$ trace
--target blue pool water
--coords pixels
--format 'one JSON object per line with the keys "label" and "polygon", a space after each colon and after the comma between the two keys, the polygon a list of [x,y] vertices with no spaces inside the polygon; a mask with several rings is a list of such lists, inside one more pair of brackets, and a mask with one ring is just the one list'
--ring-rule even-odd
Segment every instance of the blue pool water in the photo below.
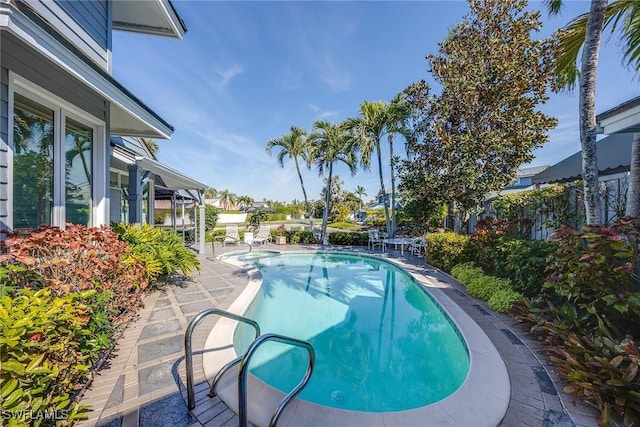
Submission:
{"label": "blue pool water", "polygon": [[[387,412],[418,408],[440,400],[453,393],[464,381],[469,369],[469,354],[465,343],[456,328],[431,297],[408,274],[392,264],[375,258],[341,253],[273,254],[261,258],[255,254],[244,262],[255,264],[263,276],[262,286],[245,315],[259,322],[262,331],[282,334],[311,342],[316,352],[316,365],[311,380],[298,398],[322,405],[356,411]],[[304,375],[308,357],[306,350],[268,341],[252,357],[250,371],[268,384],[286,393],[290,391]],[[234,345],[238,354],[244,353],[254,338],[252,329],[241,324],[234,335]]]}

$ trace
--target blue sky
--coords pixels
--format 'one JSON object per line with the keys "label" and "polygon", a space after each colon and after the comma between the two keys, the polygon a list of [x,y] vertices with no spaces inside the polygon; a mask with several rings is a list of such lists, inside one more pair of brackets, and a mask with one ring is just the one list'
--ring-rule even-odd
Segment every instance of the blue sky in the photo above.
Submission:
{"label": "blue sky", "polygon": [[[113,75],[176,129],[171,140],[158,140],[160,161],[218,190],[227,189],[237,195],[248,195],[257,200],[304,200],[293,163],[286,161],[284,169],[279,167],[274,157],[269,157],[264,148],[267,141],[289,132],[291,124],[310,130],[314,121],[321,119],[336,123],[358,114],[362,101],[387,101],[410,84],[421,79],[431,81],[425,56],[436,52],[448,29],[460,22],[468,10],[466,1],[357,1],[353,2],[265,1],[214,1],[172,0],[188,29],[185,39],[178,40],[114,31],[113,48]],[[558,118],[559,124],[543,148],[537,150],[531,166],[553,164],[580,150],[577,94],[553,94],[541,111]],[[638,80],[621,63],[620,49],[613,38],[602,46],[598,76],[596,106],[599,113],[640,94]],[[360,184],[368,190],[365,199],[372,199],[379,189],[378,171],[359,171],[353,178],[346,168],[338,165],[335,170],[344,182],[344,189],[352,191]],[[566,1],[561,16],[549,18],[543,11],[544,29],[537,37],[546,36],[579,14],[588,10],[589,1]],[[322,180],[314,169],[302,172],[309,199],[320,199]],[[541,2],[530,2],[530,8],[546,10]]]}

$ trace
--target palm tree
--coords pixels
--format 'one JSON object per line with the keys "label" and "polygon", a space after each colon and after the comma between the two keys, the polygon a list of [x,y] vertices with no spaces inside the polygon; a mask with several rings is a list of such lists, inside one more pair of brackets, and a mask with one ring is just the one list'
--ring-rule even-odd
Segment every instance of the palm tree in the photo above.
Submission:
{"label": "palm tree", "polygon": [[360,204],[360,211],[362,210],[363,204],[362,197],[367,195],[366,190],[363,186],[357,186],[355,190],[354,189],[354,193],[358,195],[359,200]]}
{"label": "palm tree", "polygon": [[141,138],[142,142],[149,151],[153,158],[153,159],[157,159],[157,155],[159,151],[159,146],[156,141],[150,138]]}
{"label": "palm tree", "polygon": [[[360,106],[361,111],[358,117],[348,119],[346,127],[354,131],[360,153],[360,161],[365,169],[369,168],[372,154],[374,149],[378,158],[379,173],[382,193],[384,198],[384,206],[387,234],[394,238],[396,225],[396,214],[395,207],[396,203],[395,188],[395,165],[396,159],[393,148],[393,138],[395,134],[402,134],[407,140],[410,136],[406,124],[411,111],[404,97],[400,92],[389,103],[381,102],[370,102],[366,101]],[[388,138],[390,153],[391,183],[391,219],[389,213],[389,205],[383,178],[381,152],[381,140],[385,133]]]}
{"label": "palm tree", "polygon": [[396,133],[401,134],[407,142],[410,137],[407,122],[411,112],[405,98],[401,92],[391,100],[387,107],[387,121],[386,125],[389,145],[390,149],[391,183],[392,196],[391,197],[391,237],[394,238],[396,229],[396,202],[395,165],[396,157],[394,156],[393,143],[393,138]]}
{"label": "palm tree", "polygon": [[321,234],[321,242],[325,241],[330,199],[333,170],[334,163],[338,161],[342,162],[349,167],[352,175],[356,173],[356,161],[352,141],[342,124],[340,125],[331,124],[325,121],[316,121],[313,126],[313,131],[309,138],[311,145],[311,157],[316,164],[320,175],[323,175],[326,169],[328,174],[327,181],[327,188],[325,192],[325,201]]}
{"label": "palm tree", "polygon": [[234,205],[236,201],[236,195],[230,192],[226,189],[219,192],[218,195],[220,198],[220,202],[223,208],[223,210],[227,211],[230,210],[230,206]]}
{"label": "palm tree", "polygon": [[204,192],[205,198],[207,198],[211,199],[217,197],[218,193],[219,192],[215,189],[211,187],[207,187]]}
{"label": "palm tree", "polygon": [[[572,33],[571,26],[561,34],[563,53],[559,58],[556,67],[556,72],[559,78],[559,84],[570,89],[579,80],[579,98],[580,136],[582,151],[582,174],[587,225],[601,224],[596,141],[596,126],[595,97],[597,64],[599,56],[600,43],[607,11],[607,0],[591,0],[590,11],[585,15],[584,30],[584,37],[578,38]],[[547,0],[547,4],[551,13],[558,14],[562,4],[562,0]],[[577,56],[582,45],[581,67],[579,74],[577,68]]]}
{"label": "palm tree", "polygon": [[302,158],[309,169],[311,162],[309,147],[309,143],[306,131],[295,126],[290,127],[291,132],[279,138],[273,139],[267,142],[266,149],[271,157],[272,151],[275,147],[281,147],[277,158],[281,167],[284,167],[284,157],[288,157],[293,159],[299,178],[304,198],[310,226],[310,231],[313,232],[313,220],[310,203],[309,203],[300,168],[298,157]]}
{"label": "palm tree", "polygon": [[[378,161],[379,176],[380,180],[381,192],[386,196],[386,191],[384,183],[381,149],[380,142],[385,130],[387,120],[386,113],[386,105],[382,102],[374,102],[364,101],[360,107],[360,115],[346,120],[345,125],[348,130],[352,132],[357,144],[357,148],[360,155],[360,162],[365,170],[369,170],[373,151],[375,150]],[[391,231],[388,202],[385,196],[384,208],[387,232],[391,236]]]}
{"label": "palm tree", "polygon": [[244,208],[249,207],[253,204],[254,200],[254,199],[249,196],[244,195],[246,196],[239,196],[236,201],[238,205],[239,208]]}
{"label": "palm tree", "polygon": [[[633,0],[615,0],[605,6],[603,30],[608,29],[613,33],[619,30],[623,52],[623,60],[636,71],[640,69],[640,3]],[[558,74],[563,77],[562,83],[570,89],[574,86],[579,77],[576,65],[578,53],[583,45],[587,46],[587,29],[590,24],[591,11],[576,18],[566,26],[562,39],[561,51],[557,64]],[[640,217],[640,134],[636,133],[633,140],[631,166],[627,198],[626,215]],[[553,13],[558,13],[562,4],[560,0],[548,1],[549,10]]]}

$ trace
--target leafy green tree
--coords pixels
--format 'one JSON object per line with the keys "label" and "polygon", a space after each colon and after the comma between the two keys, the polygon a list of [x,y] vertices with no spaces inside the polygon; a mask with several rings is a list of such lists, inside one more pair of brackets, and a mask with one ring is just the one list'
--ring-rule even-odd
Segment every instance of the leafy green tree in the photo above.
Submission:
{"label": "leafy green tree", "polygon": [[[571,21],[561,33],[561,43],[555,72],[560,76],[561,85],[572,91],[580,80],[580,132],[583,156],[583,177],[590,177],[583,180],[588,224],[600,223],[598,175],[595,130],[595,77],[597,69],[598,51],[602,32],[607,28],[612,34],[618,32],[623,50],[623,61],[637,72],[640,68],[640,3],[632,0],[615,0],[610,3],[604,0],[592,0],[589,12],[581,15]],[[633,142],[631,168],[627,198],[626,215],[640,217],[640,133],[635,133]],[[559,0],[547,0],[547,4],[551,13],[559,14],[563,2]],[[577,63],[578,55],[582,50],[581,71],[578,72]]]}
{"label": "leafy green tree", "polygon": [[310,204],[309,203],[300,168],[298,158],[301,158],[309,169],[311,162],[310,144],[308,140],[306,131],[295,126],[291,126],[290,133],[278,138],[267,141],[266,149],[270,156],[274,148],[279,147],[280,149],[277,159],[281,167],[284,167],[284,158],[288,156],[289,158],[293,159],[300,182],[310,223],[311,230],[313,230],[313,218]]}
{"label": "leafy green tree", "polygon": [[533,159],[532,151],[548,139],[547,131],[555,127],[557,121],[535,109],[547,100],[547,90],[554,85],[553,56],[557,41],[553,38],[532,40],[531,33],[541,30],[540,12],[525,12],[526,0],[469,0],[471,14],[454,28],[440,45],[439,53],[427,57],[434,78],[442,88],[441,96],[432,95],[426,82],[418,82],[406,89],[407,99],[413,110],[410,122],[414,135],[407,146],[411,157],[401,165],[401,188],[410,199],[445,203],[455,207],[458,218],[464,219],[469,211],[477,206],[487,193],[498,190],[513,180],[519,166]]}
{"label": "leafy green tree", "polygon": [[341,162],[348,166],[353,176],[357,167],[353,144],[343,125],[332,124],[325,121],[315,121],[312,134],[308,137],[312,145],[312,159],[316,163],[320,175],[323,175],[326,169],[328,187],[324,192],[325,199],[324,203],[323,218],[321,234],[321,241],[324,242],[330,207],[330,203],[331,185],[333,181],[333,166],[335,162]]}

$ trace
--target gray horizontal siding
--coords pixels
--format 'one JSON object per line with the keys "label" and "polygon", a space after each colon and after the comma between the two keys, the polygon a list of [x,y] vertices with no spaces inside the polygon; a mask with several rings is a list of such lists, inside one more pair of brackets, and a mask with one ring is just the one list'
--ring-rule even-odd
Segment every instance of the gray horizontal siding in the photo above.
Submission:
{"label": "gray horizontal siding", "polygon": [[5,229],[9,229],[8,218],[9,207],[8,194],[8,155],[9,151],[8,142],[8,72],[6,68],[0,68],[0,230]]}
{"label": "gray horizontal siding", "polygon": [[61,0],[56,2],[101,46],[107,50],[109,47],[109,22],[108,15],[109,5],[107,0],[75,1]]}
{"label": "gray horizontal siding", "polygon": [[106,111],[109,105],[103,98],[61,69],[11,35],[3,33],[1,46],[2,52],[2,66],[16,73],[87,112],[100,119],[106,121]]}

